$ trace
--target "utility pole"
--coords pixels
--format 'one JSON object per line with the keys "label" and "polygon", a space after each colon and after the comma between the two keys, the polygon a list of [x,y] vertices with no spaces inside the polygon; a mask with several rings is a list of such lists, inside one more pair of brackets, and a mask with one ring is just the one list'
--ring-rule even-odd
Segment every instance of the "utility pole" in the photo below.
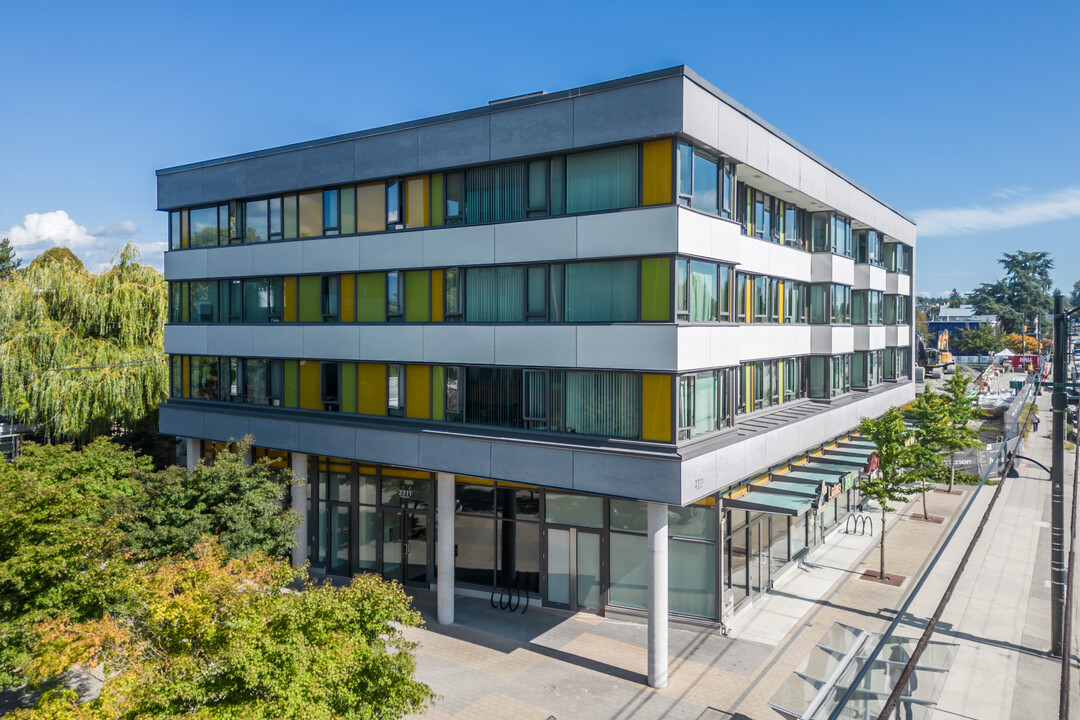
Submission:
{"label": "utility pole", "polygon": [[1054,303],[1052,372],[1053,380],[1052,404],[1051,523],[1051,626],[1052,655],[1061,656],[1063,645],[1063,628],[1065,608],[1066,570],[1065,554],[1064,461],[1064,441],[1066,414],[1066,384],[1065,346],[1067,335],[1067,319],[1063,305],[1063,298],[1060,292],[1055,292]]}

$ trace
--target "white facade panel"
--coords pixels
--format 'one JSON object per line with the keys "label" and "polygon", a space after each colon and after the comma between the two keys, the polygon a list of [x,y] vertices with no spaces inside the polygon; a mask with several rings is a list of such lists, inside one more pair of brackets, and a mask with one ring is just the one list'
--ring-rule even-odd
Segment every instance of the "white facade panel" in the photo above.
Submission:
{"label": "white facade panel", "polygon": [[536,325],[527,325],[495,326],[495,363],[501,365],[551,367],[575,367],[577,363],[577,328],[571,325]]}
{"label": "white facade panel", "polygon": [[886,338],[885,343],[886,347],[900,347],[911,346],[911,325],[899,325],[897,326],[886,326]]}
{"label": "white facade panel", "polygon": [[479,325],[452,323],[427,325],[423,327],[424,341],[424,362],[439,364],[466,364],[495,365],[495,327],[491,325]]}
{"label": "white facade panel", "polygon": [[[257,276],[272,276],[296,273],[303,264],[306,241],[291,241],[268,243],[262,243],[252,246],[252,275]],[[358,257],[344,259],[347,266],[350,260],[354,265],[358,263]]]}
{"label": "white facade panel", "polygon": [[806,325],[788,324],[766,325],[768,331],[768,357],[773,358],[796,356],[810,353],[810,327]]}
{"label": "white facade panel", "polygon": [[[299,243],[302,247],[302,272],[306,274],[321,273],[350,272],[360,270],[360,237],[355,236],[336,237],[307,239]],[[291,272],[285,269],[282,274]]]}
{"label": "white facade panel", "polygon": [[207,277],[222,277],[245,276],[250,275],[252,271],[252,253],[254,245],[234,246],[215,248],[211,254],[210,249],[203,250],[207,255]]}
{"label": "white facade panel", "polygon": [[251,327],[253,353],[255,357],[276,358],[295,358],[301,355],[303,350],[303,326],[299,325],[274,323],[265,325],[255,325]]}
{"label": "white facade panel", "polygon": [[739,162],[748,162],[748,135],[751,122],[748,117],[726,103],[720,102],[718,109],[719,133],[719,150]]}
{"label": "white facade panel", "polygon": [[801,183],[800,178],[800,157],[801,153],[785,141],[774,135],[770,134],[768,138],[768,164],[766,170],[769,176],[793,188],[799,187]]}
{"label": "white facade panel", "polygon": [[624,256],[645,254],[674,253],[677,249],[676,207],[665,206],[581,216],[577,217],[578,258]]}
{"label": "white facade panel", "polygon": [[885,348],[887,344],[887,330],[886,326],[860,326],[854,326],[854,351],[861,351],[877,350]]}
{"label": "white facade panel", "polygon": [[714,219],[700,213],[679,206],[677,214],[678,232],[678,251],[683,254],[708,258],[718,259],[716,253],[716,242],[718,233]]}
{"label": "white facade panel", "polygon": [[203,325],[197,325],[167,324],[164,329],[164,352],[171,354],[198,354],[205,355],[208,351],[207,326]]}
{"label": "white facade panel", "polygon": [[683,132],[713,148],[719,150],[720,146],[719,123],[720,100],[689,80],[684,80],[682,92],[683,96]]}
{"label": "white facade panel", "polygon": [[854,328],[850,326],[811,325],[811,353],[817,355],[835,355],[853,352],[854,348]]}
{"label": "white facade panel", "polygon": [[424,231],[408,231],[402,232],[373,234],[359,237],[359,249],[360,267],[366,270],[386,270],[421,267],[423,263],[423,241]]}
{"label": "white facade panel", "polygon": [[853,259],[830,253],[811,253],[811,282],[816,283],[837,283],[852,286],[855,281],[855,264]]}
{"label": "white facade panel", "polygon": [[336,359],[353,361],[360,359],[360,342],[361,326],[335,323],[331,324],[308,325],[303,327],[303,357],[311,359],[324,359],[329,360]]}
{"label": "white facade panel", "polygon": [[[430,229],[423,231],[423,247],[422,264],[427,267],[451,267],[458,265],[494,264],[495,260],[495,225],[483,225],[481,226],[461,226]],[[514,225],[523,225],[529,223],[517,223]]]}
{"label": "white facade panel", "polygon": [[[716,367],[722,364],[717,362],[712,351],[717,328],[702,326],[679,326],[677,330],[677,367],[680,372]],[[736,334],[731,332],[732,337]]]}
{"label": "white facade panel", "polygon": [[746,164],[763,173],[767,173],[768,163],[769,140],[771,133],[752,121],[748,126],[747,142],[747,157]]}
{"label": "white facade panel", "polygon": [[219,356],[242,357],[250,357],[255,356],[253,342],[253,331],[256,326],[244,325],[211,325],[206,327],[206,338],[208,349],[212,349],[213,353]]}
{"label": "white facade panel", "polygon": [[164,276],[166,280],[179,280],[191,278],[195,279],[208,277],[207,251],[203,249],[195,249],[193,250],[172,251],[164,253]]}
{"label": "white facade panel", "polygon": [[364,361],[383,362],[424,362],[424,325],[372,325],[360,326],[359,349],[359,359]]}
{"label": "white facade panel", "polygon": [[667,372],[675,372],[677,365],[676,327],[672,325],[612,325],[608,326],[577,326],[578,368],[604,368]]}
{"label": "white facade panel", "polygon": [[549,261],[577,257],[577,219],[573,217],[556,218],[501,224],[494,226],[495,233],[494,240],[495,263],[519,263]]}
{"label": "white facade panel", "polygon": [[742,334],[742,329],[737,326],[709,327],[708,332],[712,367],[729,367],[737,365],[740,361]]}
{"label": "white facade panel", "polygon": [[854,267],[855,268],[854,281],[854,289],[862,290],[867,289],[881,291],[885,291],[887,286],[886,273],[885,269],[880,267],[864,263],[856,263]]}
{"label": "white facade panel", "polygon": [[778,326],[762,324],[739,325],[738,348],[740,362],[763,359],[774,357],[773,352],[773,344],[774,328],[779,330]]}
{"label": "white facade panel", "polygon": [[910,276],[905,274],[900,273],[888,272],[886,278],[886,293],[890,294],[911,295],[911,285]]}

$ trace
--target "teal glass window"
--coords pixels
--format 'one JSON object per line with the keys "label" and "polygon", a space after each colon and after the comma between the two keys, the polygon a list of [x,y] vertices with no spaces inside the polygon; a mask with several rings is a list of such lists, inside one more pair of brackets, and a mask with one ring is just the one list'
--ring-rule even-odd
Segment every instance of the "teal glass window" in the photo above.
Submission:
{"label": "teal glass window", "polygon": [[465,285],[465,312],[467,322],[524,322],[524,269],[520,266],[499,266],[495,267],[469,268],[466,270]]}
{"label": "teal glass window", "polygon": [[269,237],[268,216],[268,202],[264,200],[246,202],[244,215],[246,228],[244,239],[246,243],[267,241]]}
{"label": "teal glass window", "polygon": [[641,385],[640,376],[630,373],[587,371],[566,371],[565,376],[565,432],[613,437],[638,438],[640,429]]}
{"label": "teal glass window", "polygon": [[572,213],[598,211],[633,207],[637,206],[640,193],[639,149],[636,145],[568,155],[566,159],[566,172],[567,212]]}
{"label": "teal glass window", "polygon": [[465,215],[467,223],[498,222],[520,219],[525,217],[525,206],[526,164],[518,162],[467,170],[465,174]]}
{"label": "teal glass window", "polygon": [[615,260],[608,261],[573,263],[565,265],[566,322],[625,322],[637,320],[639,304],[638,260]]}
{"label": "teal glass window", "polygon": [[717,286],[717,264],[695,260],[691,260],[689,264],[689,290],[690,294],[689,309],[689,319],[694,322],[713,322],[717,320],[717,307],[718,303]]}
{"label": "teal glass window", "polygon": [[337,189],[323,191],[323,235],[335,235],[339,234],[340,228],[340,224],[339,190]]}
{"label": "teal glass window", "polygon": [[218,217],[218,207],[194,208],[190,210],[190,247],[209,247],[218,245],[219,240]]}

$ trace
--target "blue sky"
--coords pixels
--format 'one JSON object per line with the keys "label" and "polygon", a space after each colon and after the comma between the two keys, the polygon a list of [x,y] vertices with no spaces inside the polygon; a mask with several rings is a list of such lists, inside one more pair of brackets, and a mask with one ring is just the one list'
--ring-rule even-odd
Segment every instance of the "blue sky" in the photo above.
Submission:
{"label": "blue sky", "polygon": [[1056,259],[1055,282],[1066,291],[1080,278],[1080,63],[1072,33],[1080,24],[1080,4],[1074,1],[857,3],[635,2],[472,3],[252,2],[40,2],[0,2],[4,72],[0,76],[0,236],[10,236],[26,260],[56,244],[69,246],[91,267],[101,266],[128,239],[141,244],[144,259],[160,268],[166,235],[166,217],[155,210],[155,169],[485,105],[489,100],[538,90],[558,90],[680,64],[688,66],[874,193],[920,222],[917,260],[918,292],[936,294],[999,278],[998,256],[1018,249],[1050,251]]}

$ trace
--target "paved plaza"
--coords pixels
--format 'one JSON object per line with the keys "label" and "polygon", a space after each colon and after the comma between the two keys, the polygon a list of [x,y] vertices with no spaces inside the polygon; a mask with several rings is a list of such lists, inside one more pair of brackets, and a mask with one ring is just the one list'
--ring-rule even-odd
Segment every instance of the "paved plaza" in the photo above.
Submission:
{"label": "paved plaza", "polygon": [[[801,564],[790,569],[763,600],[733,619],[727,638],[717,630],[673,624],[670,631],[670,685],[657,691],[646,685],[646,629],[643,622],[531,608],[524,614],[492,609],[487,599],[458,597],[455,625],[441,626],[435,620],[435,593],[414,594],[428,627],[408,633],[418,644],[418,676],[441,696],[426,718],[526,718],[572,720],[631,718],[711,719],[780,718],[766,703],[835,621],[874,632],[882,632],[957,520],[974,491],[967,487],[962,494],[928,493],[929,515],[944,517],[942,523],[924,522],[918,497],[887,519],[886,571],[906,578],[898,588],[861,579],[862,570],[878,568],[877,513],[874,537],[834,533]],[[933,640],[960,645],[933,718],[1057,718],[1060,662],[1049,655],[1049,544],[1050,488],[1047,473],[1033,463],[1019,463],[1020,477],[1008,480]],[[900,633],[917,637],[936,606],[995,489],[988,486],[980,491],[952,542],[900,625]],[[1038,398],[1044,421],[1038,434],[1030,434],[1024,454],[1050,466],[1049,393]],[[1080,670],[1073,670],[1071,718],[1080,718]],[[1077,642],[1074,622],[1072,645],[1075,666]]]}

